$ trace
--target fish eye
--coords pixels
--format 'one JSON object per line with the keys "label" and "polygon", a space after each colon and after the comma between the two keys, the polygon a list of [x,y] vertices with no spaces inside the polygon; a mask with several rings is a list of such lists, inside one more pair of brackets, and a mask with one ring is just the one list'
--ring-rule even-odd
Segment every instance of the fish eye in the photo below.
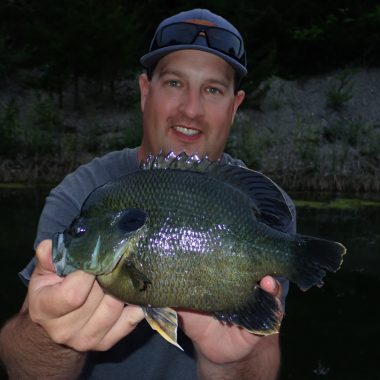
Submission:
{"label": "fish eye", "polygon": [[137,230],[142,227],[145,223],[146,222],[147,214],[143,211],[139,209],[127,209],[129,210],[125,210],[121,215],[120,218],[117,223],[120,230],[124,232],[132,232]]}
{"label": "fish eye", "polygon": [[81,225],[76,225],[74,231],[74,235],[78,237],[82,235],[86,232],[86,228],[85,227]]}
{"label": "fish eye", "polygon": [[76,238],[81,236],[85,234],[87,230],[83,220],[81,220],[80,218],[73,221],[71,228],[71,235]]}

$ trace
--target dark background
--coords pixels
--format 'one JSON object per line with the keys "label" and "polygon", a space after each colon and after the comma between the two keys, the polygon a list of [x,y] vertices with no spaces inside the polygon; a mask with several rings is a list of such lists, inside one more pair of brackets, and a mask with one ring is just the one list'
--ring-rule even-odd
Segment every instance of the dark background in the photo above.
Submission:
{"label": "dark background", "polygon": [[21,79],[25,84],[60,94],[68,84],[77,84],[80,78],[108,85],[111,99],[115,81],[133,76],[140,67],[139,58],[147,49],[156,26],[162,19],[182,10],[198,7],[207,8],[227,18],[239,28],[245,40],[250,74],[246,82],[252,86],[271,75],[291,78],[318,73],[347,66],[380,66],[380,6],[377,0],[298,0],[288,1],[280,0],[232,1],[228,0],[200,1],[176,1],[149,0],[145,1],[111,0],[106,1],[94,0],[0,0],[0,80],[8,79],[24,70]]}

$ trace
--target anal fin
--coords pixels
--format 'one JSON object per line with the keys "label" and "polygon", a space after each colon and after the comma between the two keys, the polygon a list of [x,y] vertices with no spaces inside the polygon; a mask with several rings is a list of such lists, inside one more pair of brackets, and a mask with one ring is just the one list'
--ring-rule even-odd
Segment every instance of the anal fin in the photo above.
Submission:
{"label": "anal fin", "polygon": [[183,351],[183,348],[178,344],[177,339],[178,320],[178,316],[176,311],[168,307],[164,308],[154,308],[147,306],[149,307],[142,307],[146,319],[152,329],[157,331],[162,337],[170,343],[179,348]]}

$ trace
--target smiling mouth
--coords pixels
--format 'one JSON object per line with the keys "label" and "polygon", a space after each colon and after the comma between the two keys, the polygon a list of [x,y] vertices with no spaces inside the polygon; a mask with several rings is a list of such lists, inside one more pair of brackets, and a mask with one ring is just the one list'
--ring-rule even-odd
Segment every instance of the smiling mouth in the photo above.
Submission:
{"label": "smiling mouth", "polygon": [[201,133],[201,131],[193,129],[180,126],[175,126],[174,128],[176,131],[181,133],[187,136],[193,136],[197,135]]}

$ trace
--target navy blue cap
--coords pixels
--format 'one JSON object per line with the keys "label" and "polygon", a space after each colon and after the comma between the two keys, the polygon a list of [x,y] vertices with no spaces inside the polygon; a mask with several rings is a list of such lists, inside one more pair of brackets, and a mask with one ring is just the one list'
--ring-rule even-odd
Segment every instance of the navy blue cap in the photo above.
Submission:
{"label": "navy blue cap", "polygon": [[[228,62],[236,71],[241,79],[247,75],[247,67],[246,56],[242,37],[238,30],[229,22],[222,17],[213,13],[206,9],[195,9],[179,13],[162,21],[157,28],[149,49],[149,52],[141,57],[140,61],[143,66],[148,69],[154,67],[161,58],[169,53],[180,50],[189,49],[205,51],[216,55]],[[187,44],[177,44],[159,47],[155,43],[157,36],[161,33],[162,29],[168,25],[182,22],[191,23],[199,25],[214,26],[225,30],[233,34],[239,39],[241,44],[240,51],[240,58],[234,56],[230,54],[226,54],[221,51],[209,46],[206,39],[200,36],[193,41],[193,43]]]}

